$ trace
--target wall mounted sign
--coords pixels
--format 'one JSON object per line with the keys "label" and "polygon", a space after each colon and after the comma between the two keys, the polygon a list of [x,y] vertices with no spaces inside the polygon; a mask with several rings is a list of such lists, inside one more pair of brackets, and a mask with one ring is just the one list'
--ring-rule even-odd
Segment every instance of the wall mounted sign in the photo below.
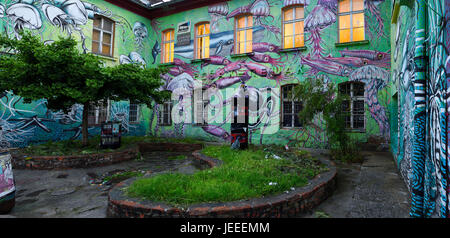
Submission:
{"label": "wall mounted sign", "polygon": [[190,45],[191,37],[191,25],[190,21],[186,21],[186,22],[179,23],[177,29],[177,46],[183,46]]}

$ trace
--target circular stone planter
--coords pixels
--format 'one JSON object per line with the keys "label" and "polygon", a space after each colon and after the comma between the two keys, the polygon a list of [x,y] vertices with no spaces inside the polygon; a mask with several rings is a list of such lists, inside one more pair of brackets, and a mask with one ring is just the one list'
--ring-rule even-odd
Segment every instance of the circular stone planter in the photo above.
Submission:
{"label": "circular stone planter", "polygon": [[40,156],[24,155],[19,152],[11,153],[12,157],[13,169],[24,169],[47,170],[69,169],[80,168],[89,168],[109,165],[126,161],[132,160],[138,157],[139,153],[155,151],[166,151],[187,152],[191,152],[202,148],[201,144],[166,143],[165,143],[138,143],[137,145],[121,151],[96,154],[75,155],[61,156]]}
{"label": "circular stone planter", "polygon": [[[336,187],[336,168],[334,163],[324,158],[319,158],[320,162],[328,166],[329,170],[316,176],[307,186],[296,188],[292,191],[276,195],[242,201],[221,203],[205,203],[192,205],[185,209],[169,206],[167,204],[134,198],[126,197],[124,189],[129,186],[137,179],[133,178],[124,181],[116,185],[109,193],[107,215],[108,217],[123,218],[229,218],[243,218],[294,217],[311,209],[318,205],[332,194]],[[197,159],[205,162],[212,167],[220,165],[222,161],[205,156],[196,151],[192,155]]]}

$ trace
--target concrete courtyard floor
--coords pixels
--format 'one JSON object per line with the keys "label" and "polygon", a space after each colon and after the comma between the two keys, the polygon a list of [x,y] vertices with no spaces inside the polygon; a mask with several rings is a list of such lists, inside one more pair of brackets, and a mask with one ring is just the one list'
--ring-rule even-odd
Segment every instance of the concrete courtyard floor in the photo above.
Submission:
{"label": "concrete courtyard floor", "polygon": [[[148,171],[155,173],[167,171],[178,171],[184,173],[194,173],[202,167],[194,163],[192,157],[182,160],[166,160],[168,156],[180,155],[177,153],[164,153],[158,152],[144,155],[144,159],[121,163],[104,167],[85,169],[75,169],[58,171],[14,170],[17,190],[15,208],[7,215],[0,215],[0,217],[35,218],[106,218],[107,198],[110,186],[106,185],[92,184],[93,180],[108,172],[137,170]],[[326,217],[337,218],[404,218],[408,217],[410,201],[409,193],[402,179],[399,174],[393,159],[389,152],[363,152],[365,158],[363,164],[351,164],[337,163],[338,171],[337,179],[338,185],[333,195],[309,213],[298,216],[302,218]],[[321,152],[312,150],[313,154]]]}
{"label": "concrete courtyard floor", "polygon": [[357,164],[337,163],[337,188],[331,197],[330,197],[309,213],[299,216],[303,218],[325,217],[336,218],[408,218],[410,206],[410,194],[403,180],[400,175],[390,152],[363,152],[364,160],[362,164]]}

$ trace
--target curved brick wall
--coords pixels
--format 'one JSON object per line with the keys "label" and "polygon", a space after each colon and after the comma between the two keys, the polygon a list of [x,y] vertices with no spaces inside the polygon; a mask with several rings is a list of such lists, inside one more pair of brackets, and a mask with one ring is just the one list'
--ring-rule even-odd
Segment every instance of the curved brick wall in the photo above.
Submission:
{"label": "curved brick wall", "polygon": [[[320,161],[329,167],[330,170],[317,176],[305,187],[297,188],[293,191],[277,195],[243,201],[209,204],[211,203],[200,204],[191,206],[186,209],[182,209],[169,206],[163,203],[154,202],[127,197],[121,189],[129,186],[136,178],[130,179],[118,184],[110,191],[108,199],[108,208],[107,213],[108,217],[127,218],[155,218],[157,217],[166,218],[237,218],[292,217],[309,210],[316,206],[331,195],[336,187],[336,169],[333,162],[320,157]],[[202,155],[198,152],[193,152],[194,157],[207,163],[211,166],[216,166],[220,165],[221,161]]]}
{"label": "curved brick wall", "polygon": [[131,160],[136,158],[139,154],[139,152],[162,151],[189,152],[203,148],[201,144],[166,143],[138,143],[137,145],[122,151],[99,154],[74,155],[66,156],[39,156],[25,155],[18,152],[12,152],[12,161],[14,169],[27,169],[48,170],[61,169],[86,168],[104,166]]}

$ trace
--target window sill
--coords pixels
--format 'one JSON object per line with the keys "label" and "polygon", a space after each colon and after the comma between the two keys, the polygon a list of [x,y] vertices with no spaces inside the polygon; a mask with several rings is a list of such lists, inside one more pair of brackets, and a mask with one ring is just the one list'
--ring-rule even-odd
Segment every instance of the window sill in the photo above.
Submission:
{"label": "window sill", "polygon": [[254,54],[253,52],[249,52],[249,53],[233,54],[230,55],[231,58],[235,58],[244,57],[253,56]]}
{"label": "window sill", "polygon": [[162,63],[159,65],[165,67],[168,66],[166,67],[173,66],[174,66],[174,63],[172,62],[168,62],[170,63]]}
{"label": "window sill", "polygon": [[286,131],[291,130],[300,130],[305,128],[303,127],[280,127],[280,130]]}
{"label": "window sill", "polygon": [[108,56],[94,53],[91,54],[93,54],[102,59],[103,59],[115,62],[117,61],[117,58],[112,56]]}
{"label": "window sill", "polygon": [[369,44],[369,40],[365,40],[361,41],[348,42],[342,43],[335,43],[335,47],[344,47],[351,46],[364,45]]}
{"label": "window sill", "polygon": [[158,124],[158,126],[164,126],[162,127],[168,126],[172,126],[172,124]]}
{"label": "window sill", "polygon": [[366,133],[366,130],[364,129],[346,129],[345,131],[348,133]]}
{"label": "window sill", "polygon": [[282,49],[278,52],[283,53],[284,53],[296,51],[303,51],[307,50],[307,47],[303,46],[303,47],[290,48]]}

